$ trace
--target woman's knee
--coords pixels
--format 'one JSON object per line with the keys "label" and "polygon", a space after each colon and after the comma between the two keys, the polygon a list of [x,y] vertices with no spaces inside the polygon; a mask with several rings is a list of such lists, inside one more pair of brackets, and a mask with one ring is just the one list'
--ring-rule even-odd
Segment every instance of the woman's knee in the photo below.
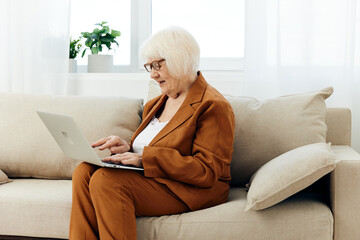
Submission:
{"label": "woman's knee", "polygon": [[124,184],[124,180],[127,179],[131,178],[131,176],[129,176],[129,171],[118,169],[104,168],[100,168],[93,174],[90,180],[89,186],[90,192],[94,193],[97,192],[102,191],[100,192],[109,191],[113,191],[115,186],[117,187],[117,191],[121,191],[126,184]]}
{"label": "woman's knee", "polygon": [[73,182],[79,182],[77,181],[83,182],[84,180],[88,182],[93,174],[97,169],[97,167],[93,165],[86,163],[83,162],[76,167],[73,173],[72,178]]}
{"label": "woman's knee", "polygon": [[105,183],[107,180],[106,181],[106,177],[103,173],[103,168],[98,169],[91,177],[89,184],[89,188],[91,192],[93,192],[97,190],[102,188],[102,187]]}

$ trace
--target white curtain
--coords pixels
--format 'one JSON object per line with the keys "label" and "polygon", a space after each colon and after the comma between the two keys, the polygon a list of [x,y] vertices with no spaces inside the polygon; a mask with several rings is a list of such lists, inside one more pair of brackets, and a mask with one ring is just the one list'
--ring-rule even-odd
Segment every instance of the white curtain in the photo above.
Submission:
{"label": "white curtain", "polygon": [[348,107],[352,109],[353,118],[352,127],[352,143],[354,148],[360,151],[360,0],[248,0],[246,4],[245,63],[244,77],[245,75],[244,94],[261,98],[268,98],[288,94],[316,90],[329,86],[334,86],[334,93],[326,102],[329,107]]}
{"label": "white curtain", "polygon": [[64,94],[66,90],[66,82],[68,69],[69,39],[69,26],[70,0],[0,0],[0,44],[1,48],[0,61],[0,92],[17,92],[43,94]]}

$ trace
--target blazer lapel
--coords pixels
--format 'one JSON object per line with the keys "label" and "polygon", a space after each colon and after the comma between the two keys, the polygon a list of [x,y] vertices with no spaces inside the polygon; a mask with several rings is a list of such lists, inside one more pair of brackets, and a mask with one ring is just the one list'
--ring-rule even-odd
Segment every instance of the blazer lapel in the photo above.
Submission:
{"label": "blazer lapel", "polygon": [[165,102],[166,101],[168,97],[165,95],[163,95],[159,100],[152,108],[145,118],[144,118],[142,122],[133,135],[131,143],[132,142],[133,142],[136,137],[137,136],[141,133],[151,120],[152,118]]}
{"label": "blazer lapel", "polygon": [[[191,117],[195,111],[193,104],[196,103],[201,102],[204,93],[207,86],[207,83],[200,72],[198,78],[194,83],[188,93],[183,103],[179,109],[173,117],[168,123],[155,137],[150,143],[149,146],[152,146],[173,131],[181,125]],[[147,116],[151,116],[149,120],[148,119],[149,117],[145,118],[149,121],[156,112],[160,107],[156,110]],[[145,127],[148,124],[146,123]],[[162,106],[163,102],[160,106]]]}

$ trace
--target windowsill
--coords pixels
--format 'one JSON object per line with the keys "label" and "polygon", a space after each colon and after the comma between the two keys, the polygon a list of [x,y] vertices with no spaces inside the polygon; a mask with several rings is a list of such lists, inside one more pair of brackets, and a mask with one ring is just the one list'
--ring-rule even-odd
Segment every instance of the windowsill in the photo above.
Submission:
{"label": "windowsill", "polygon": [[[199,69],[202,69],[202,72],[242,72],[244,68],[244,58],[201,58],[200,63]],[[144,69],[142,64],[138,64],[128,65],[114,65],[114,73],[100,73],[103,74],[148,74]],[[77,74],[99,74],[97,73],[87,73],[87,65],[77,65]]]}
{"label": "windowsill", "polygon": [[[116,95],[130,96],[143,98],[145,97],[150,78],[149,73],[145,72],[141,73],[68,73],[68,93],[75,95],[92,95],[107,96]],[[238,96],[242,94],[243,86],[243,71],[202,71],[206,81],[216,88],[224,94],[236,95]]]}
{"label": "windowsill", "polygon": [[146,73],[123,73],[119,72],[111,73],[84,73],[80,72],[82,73],[69,73],[69,80],[95,80],[100,78],[104,80],[127,79],[131,80],[132,79],[136,79],[143,78],[148,79],[150,74]]}
{"label": "windowsill", "polygon": [[[124,72],[102,73],[89,73],[85,72],[71,73],[68,74],[68,79],[71,80],[95,80],[99,79],[106,80],[136,80],[140,79],[149,80],[150,78],[149,73],[145,72],[138,72],[140,73],[132,72]],[[201,70],[205,77],[209,77],[211,79],[223,79],[225,78],[230,79],[228,78],[233,79],[238,82],[240,76],[241,78],[243,74],[243,71],[228,71],[230,70],[225,71],[205,70]]]}

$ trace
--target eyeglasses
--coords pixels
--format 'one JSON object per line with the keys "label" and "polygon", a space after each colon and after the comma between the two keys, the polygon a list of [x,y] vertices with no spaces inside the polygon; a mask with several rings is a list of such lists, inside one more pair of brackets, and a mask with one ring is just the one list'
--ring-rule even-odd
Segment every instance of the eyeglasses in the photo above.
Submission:
{"label": "eyeglasses", "polygon": [[144,64],[144,68],[150,73],[153,67],[155,70],[159,70],[161,67],[160,63],[166,60],[167,59],[161,59],[161,60],[150,62],[152,63],[148,63]]}

